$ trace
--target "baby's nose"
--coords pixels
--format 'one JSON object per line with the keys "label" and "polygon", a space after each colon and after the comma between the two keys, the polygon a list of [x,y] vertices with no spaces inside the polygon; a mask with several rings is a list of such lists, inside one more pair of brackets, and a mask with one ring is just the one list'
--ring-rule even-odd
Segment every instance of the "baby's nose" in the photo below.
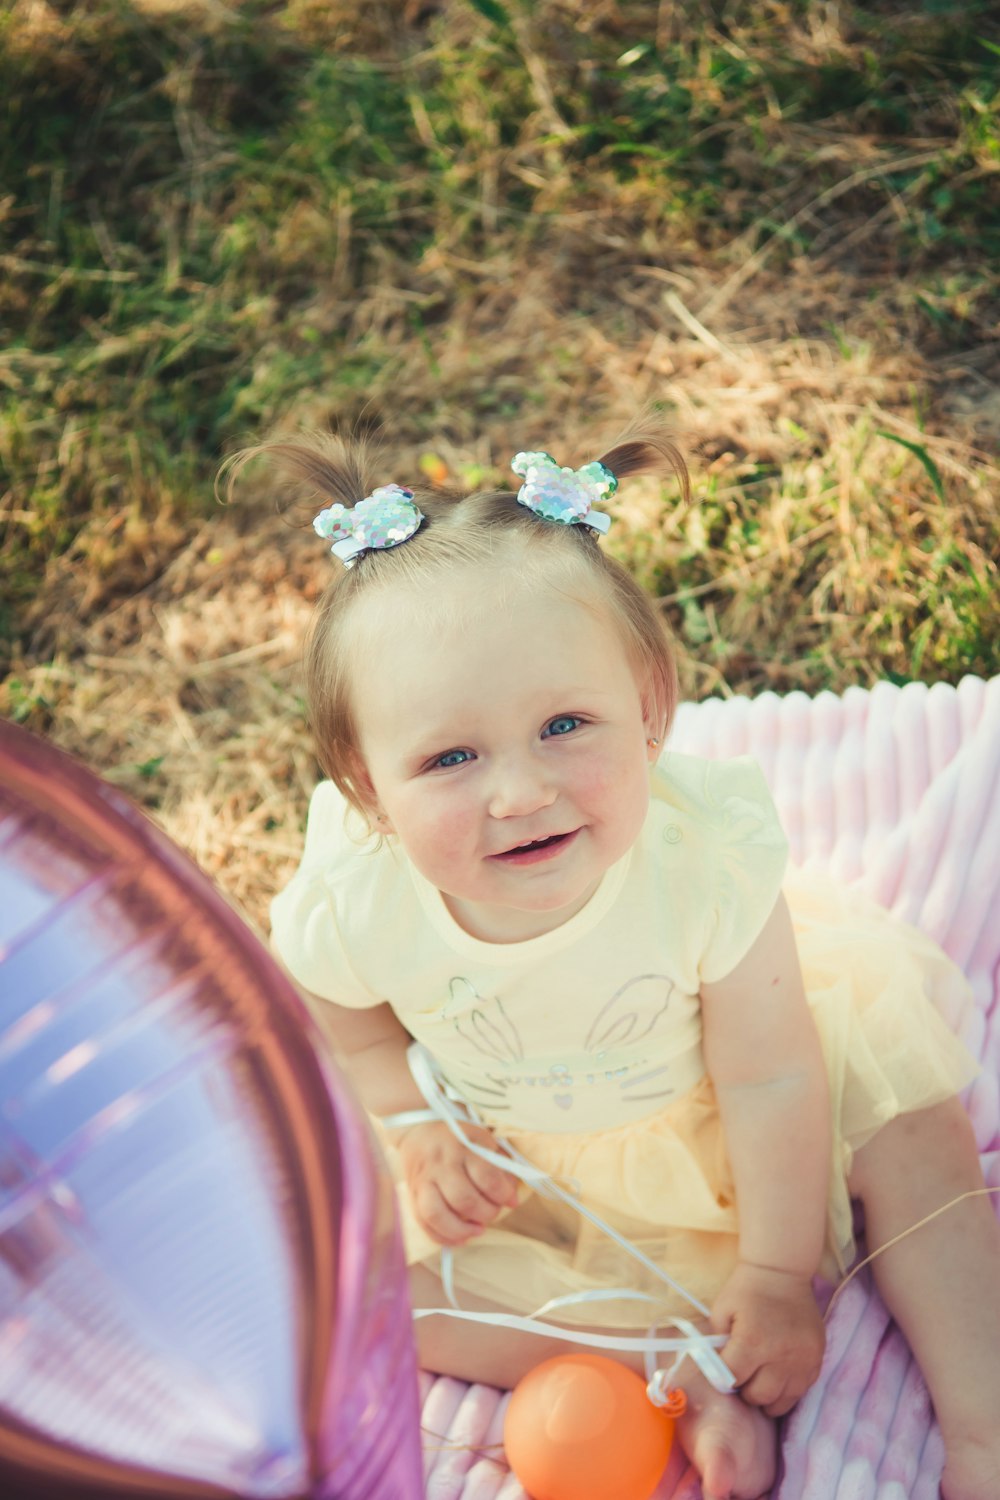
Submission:
{"label": "baby's nose", "polygon": [[552,804],[557,794],[556,790],[549,777],[543,773],[542,768],[530,763],[509,764],[498,768],[490,790],[489,811],[491,816],[498,819],[529,815]]}

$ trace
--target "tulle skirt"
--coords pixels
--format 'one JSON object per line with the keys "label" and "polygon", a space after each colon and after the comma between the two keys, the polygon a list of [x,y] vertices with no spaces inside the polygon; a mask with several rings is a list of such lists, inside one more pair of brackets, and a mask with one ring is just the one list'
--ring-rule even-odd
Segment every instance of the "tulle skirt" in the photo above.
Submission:
{"label": "tulle skirt", "polygon": [[[854,1153],[889,1120],[955,1096],[976,1076],[978,1065],[953,1032],[971,998],[963,975],[928,937],[886,914],[861,894],[795,871],[786,885],[809,1002],[819,1031],[829,1079],[833,1132],[833,1154],[823,1275],[835,1281],[854,1257],[853,1218],[848,1183]],[[571,1134],[508,1130],[505,1136],[520,1153],[570,1190],[702,1302],[710,1304],[737,1261],[737,1221],[733,1183],[713,1087],[707,1076],[685,1095],[646,1119],[601,1132]],[[668,1288],[574,1209],[525,1188],[520,1203],[453,1256],[455,1290],[523,1314],[566,1294],[625,1288],[653,1295],[656,1303],[596,1300],[560,1310],[558,1321],[593,1326],[646,1328],[658,1317],[691,1316],[691,1304]],[[436,1267],[440,1250],[415,1223],[401,1184],[400,1207],[409,1261]]]}

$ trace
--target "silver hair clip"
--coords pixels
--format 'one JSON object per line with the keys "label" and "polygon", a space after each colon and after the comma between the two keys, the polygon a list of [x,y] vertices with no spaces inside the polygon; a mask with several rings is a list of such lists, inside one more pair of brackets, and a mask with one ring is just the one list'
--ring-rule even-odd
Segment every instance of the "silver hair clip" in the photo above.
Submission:
{"label": "silver hair clip", "polygon": [[511,462],[512,471],[524,479],[517,496],[518,502],[545,519],[567,524],[581,524],[604,535],[610,529],[611,517],[593,508],[594,502],[610,498],[618,488],[617,478],[607,467],[596,460],[578,470],[562,467],[546,452],[521,452]]}
{"label": "silver hair clip", "polygon": [[419,528],[425,516],[413,502],[413,491],[393,483],[378,488],[350,509],[338,503],[319,512],[313,521],[314,530],[323,538],[332,540],[331,552],[347,567],[351,567],[360,555],[366,551],[390,549],[410,539]]}

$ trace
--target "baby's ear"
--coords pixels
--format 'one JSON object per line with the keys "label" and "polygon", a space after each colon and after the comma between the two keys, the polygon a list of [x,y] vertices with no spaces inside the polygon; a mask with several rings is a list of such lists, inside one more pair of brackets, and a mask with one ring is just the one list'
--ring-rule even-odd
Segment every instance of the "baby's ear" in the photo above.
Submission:
{"label": "baby's ear", "polygon": [[662,748],[666,733],[666,716],[658,694],[650,687],[643,693],[641,698],[648,759],[651,765],[656,763],[662,752]]}
{"label": "baby's ear", "polygon": [[350,779],[365,812],[374,812],[377,806],[377,797],[367,768],[360,754],[355,753],[350,756],[349,771]]}
{"label": "baby's ear", "polygon": [[661,738],[663,729],[662,718],[662,709],[650,675],[648,671],[638,682],[644,726],[648,737]]}
{"label": "baby's ear", "polygon": [[374,832],[381,833],[394,832],[381,805],[366,766],[360,755],[356,754],[351,757],[350,776],[363,812]]}

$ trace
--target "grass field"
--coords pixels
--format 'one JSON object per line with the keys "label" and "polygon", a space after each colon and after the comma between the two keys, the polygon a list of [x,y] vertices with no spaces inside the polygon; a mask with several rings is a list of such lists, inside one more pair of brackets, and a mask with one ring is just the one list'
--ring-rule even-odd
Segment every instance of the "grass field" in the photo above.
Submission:
{"label": "grass field", "polygon": [[986,0],[838,5],[811,0],[709,3],[596,0],[294,0],[288,3],[14,1],[0,15],[0,326],[0,427],[2,588],[0,713],[52,736],[125,786],[250,907],[295,848],[304,795],[315,774],[298,698],[297,640],[328,563],[307,538],[283,529],[258,481],[232,512],[215,507],[212,478],[224,453],[277,427],[382,424],[387,479],[503,481],[510,453],[534,446],[583,462],[648,402],[667,412],[692,460],[693,503],[641,484],[625,490],[612,544],[658,597],[677,636],[688,694],[806,690],[997,672],[1000,641],[997,431],[1000,426],[1000,17]]}

